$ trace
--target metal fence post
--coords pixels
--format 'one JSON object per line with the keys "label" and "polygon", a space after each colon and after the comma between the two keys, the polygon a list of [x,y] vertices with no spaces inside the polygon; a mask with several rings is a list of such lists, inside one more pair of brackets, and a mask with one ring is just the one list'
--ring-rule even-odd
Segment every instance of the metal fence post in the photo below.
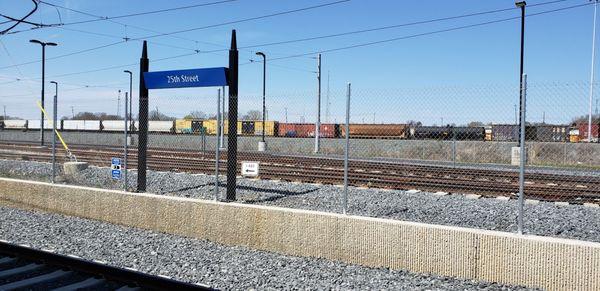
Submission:
{"label": "metal fence post", "polygon": [[452,131],[452,155],[453,167],[457,166],[456,165],[456,132],[454,126],[451,127]]}
{"label": "metal fence post", "polygon": [[[218,200],[219,192],[219,166],[220,160],[219,162],[220,154],[220,148],[221,146],[219,142],[217,141],[215,149],[215,181],[214,200],[216,201]],[[220,124],[221,120],[221,114],[219,108],[220,107],[221,89],[218,89],[217,108],[217,118],[216,127],[217,131],[216,133],[216,137],[218,140],[221,133],[221,128]]]}
{"label": "metal fence post", "polygon": [[348,174],[349,160],[348,162],[349,156],[349,138],[350,130],[349,132],[350,112],[350,107],[351,87],[351,83],[347,83],[347,91],[346,114],[346,122],[345,126],[346,128],[345,141],[344,164],[344,180],[343,213],[345,214],[347,213],[348,191]]}
{"label": "metal fence post", "polygon": [[123,168],[124,182],[123,186],[125,192],[128,190],[128,178],[127,174],[128,168],[128,118],[128,98],[128,92],[125,92],[125,103],[125,113],[124,117],[125,121],[124,122],[124,166]]}
{"label": "metal fence post", "polygon": [[57,109],[57,96],[58,92],[57,87],[59,86],[55,82],[56,90],[53,100],[53,125],[52,146],[52,183],[55,183],[56,171],[56,137]]}
{"label": "metal fence post", "polygon": [[525,168],[526,151],[525,136],[526,132],[525,128],[526,120],[526,97],[527,79],[527,75],[523,73],[522,77],[521,100],[521,107],[522,109],[521,114],[520,147],[520,151],[519,184],[519,190],[518,231],[519,235],[523,233],[523,219],[524,197]]}

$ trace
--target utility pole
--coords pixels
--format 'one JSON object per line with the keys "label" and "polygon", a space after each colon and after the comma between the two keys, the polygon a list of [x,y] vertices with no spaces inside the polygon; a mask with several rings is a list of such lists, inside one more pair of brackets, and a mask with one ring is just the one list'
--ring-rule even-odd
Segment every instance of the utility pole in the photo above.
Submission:
{"label": "utility pole", "polygon": [[7,120],[6,107],[6,105],[3,105],[3,120]]}
{"label": "utility pole", "polygon": [[288,114],[287,107],[285,107],[285,123],[288,123]]}
{"label": "utility pole", "polygon": [[69,106],[71,107],[72,115],[72,119],[74,119],[74,106]]}
{"label": "utility pole", "polygon": [[545,124],[545,111],[543,111],[542,122],[542,124]]}
{"label": "utility pole", "polygon": [[517,125],[518,123],[518,117],[517,106],[515,103],[514,108],[515,121],[514,124]]}
{"label": "utility pole", "polygon": [[373,124],[375,124],[376,113],[374,111],[373,116]]}
{"label": "utility pole", "polygon": [[317,76],[318,83],[317,98],[317,116],[315,126],[315,142],[314,153],[318,153],[320,149],[320,128],[321,106],[321,54],[318,54],[317,61],[317,69],[318,67]]}

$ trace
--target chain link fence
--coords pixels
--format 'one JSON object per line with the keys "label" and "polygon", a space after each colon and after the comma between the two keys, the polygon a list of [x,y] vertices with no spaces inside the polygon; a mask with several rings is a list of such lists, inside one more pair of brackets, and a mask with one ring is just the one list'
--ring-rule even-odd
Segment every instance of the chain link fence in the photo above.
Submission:
{"label": "chain link fence", "polygon": [[[240,94],[237,129],[238,168],[237,199],[242,202],[408,220],[510,231],[517,231],[519,187],[519,84],[487,84],[478,86],[444,86],[389,89],[365,89],[355,86],[350,93],[343,85],[321,92],[320,115],[317,119],[317,95],[315,91],[267,92],[265,98],[266,110],[262,111],[263,94]],[[598,220],[574,218],[574,215],[598,217],[595,207],[600,203],[600,144],[598,140],[599,117],[595,107],[590,136],[588,124],[589,83],[578,82],[570,83],[529,82],[526,93],[524,208],[524,232],[562,236],[565,229],[577,229],[570,237],[600,240],[585,232],[597,226]],[[148,110],[148,168],[147,191],[159,194],[221,200],[225,199],[228,143],[228,107],[227,88],[168,90],[150,94]],[[79,98],[72,92],[62,99],[59,91],[57,130],[73,155],[69,158],[61,141],[57,142],[58,163],[75,160],[89,163],[90,169],[73,173],[58,168],[56,182],[136,191],[139,132],[138,101],[134,91],[132,120],[125,122],[125,89],[119,96],[102,99]],[[27,160],[47,163],[51,161],[50,149],[37,147],[40,143],[39,109],[35,108],[35,96],[29,96],[7,102],[9,117],[1,123],[2,158],[8,160]],[[3,175],[49,180],[47,170],[32,170],[23,165],[5,164]],[[45,133],[45,146],[51,145],[52,134],[48,129]],[[350,94],[349,124],[346,125],[346,104]],[[52,107],[47,99],[48,118],[53,115]],[[347,152],[349,160],[346,173],[344,158]],[[127,166],[123,153],[128,144]],[[344,191],[345,176],[350,187]],[[126,123],[129,129],[127,138],[124,131]],[[220,165],[216,172],[216,155]],[[573,205],[560,207],[565,202]]]}

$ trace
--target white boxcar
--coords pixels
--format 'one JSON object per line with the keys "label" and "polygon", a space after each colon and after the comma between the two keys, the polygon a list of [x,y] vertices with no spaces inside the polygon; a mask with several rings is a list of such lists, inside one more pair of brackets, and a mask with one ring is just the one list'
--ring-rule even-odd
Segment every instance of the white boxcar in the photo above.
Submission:
{"label": "white boxcar", "polygon": [[[27,127],[29,130],[33,130],[38,129],[38,131],[41,127],[41,123],[40,120],[27,120]],[[44,125],[45,129],[48,125],[47,122],[46,121]]]}
{"label": "white boxcar", "polygon": [[62,129],[66,131],[99,131],[100,129],[100,121],[98,120],[64,120]]}
{"label": "white boxcar", "polygon": [[117,131],[123,132],[124,130],[124,120],[104,120],[103,119],[102,124],[103,131],[112,132],[119,132]]}
{"label": "white boxcar", "polygon": [[5,120],[4,123],[4,128],[7,129],[13,129],[26,130],[27,128],[27,120]]}
{"label": "white boxcar", "polygon": [[169,133],[174,131],[174,121],[149,121],[148,128],[148,132],[165,132]]}

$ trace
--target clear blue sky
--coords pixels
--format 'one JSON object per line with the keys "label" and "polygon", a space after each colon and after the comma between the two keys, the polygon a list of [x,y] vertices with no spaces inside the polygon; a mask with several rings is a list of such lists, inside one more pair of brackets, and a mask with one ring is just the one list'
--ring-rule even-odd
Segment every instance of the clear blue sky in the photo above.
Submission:
{"label": "clear blue sky", "polygon": [[[325,101],[328,71],[330,75],[330,121],[342,121],[345,82],[353,83],[353,121],[377,122],[404,122],[408,120],[420,120],[430,124],[445,122],[463,123],[473,120],[500,122],[514,122],[514,105],[518,99],[519,37],[519,19],[504,22],[323,54],[323,97]],[[203,51],[224,49],[229,46],[231,29],[238,30],[238,46],[247,46],[344,32],[514,7],[514,1],[492,1],[470,0],[442,1],[353,0],[331,6],[263,19],[149,39],[149,57],[155,59],[190,53],[195,49]],[[581,7],[527,18],[525,64],[531,86],[531,121],[540,121],[545,112],[547,122],[566,123],[574,116],[586,114],[590,68],[593,5]],[[133,96],[137,97],[137,65],[96,72],[63,76],[59,75],[139,62],[142,42],[130,41],[108,47],[47,62],[47,81],[55,80],[61,83],[61,108],[58,115],[70,115],[72,105],[76,111],[116,112],[117,89],[127,90],[127,75],[121,72],[127,68],[135,72]],[[240,113],[261,107],[262,63],[249,63],[257,50],[265,51],[268,58],[276,58],[428,32],[521,15],[518,9],[504,12],[325,39],[240,50]],[[0,37],[9,54],[0,46],[0,67],[40,60],[40,47],[27,41],[32,38],[60,43],[58,47],[47,48],[47,58],[119,41],[118,37],[141,38],[155,33],[106,21],[99,21],[60,28],[44,28]],[[120,19],[115,21],[160,32],[169,32],[231,21],[330,2],[335,0],[303,1],[281,0],[240,0],[222,4]],[[316,61],[313,56],[268,61],[267,104],[271,118],[283,120],[286,107],[290,121],[314,121],[316,105]],[[40,90],[40,79],[13,82],[17,78],[40,78],[40,62],[0,69],[0,105],[6,105],[8,114],[32,119],[38,116],[34,103]],[[151,107],[178,117],[192,110],[214,112],[216,88],[151,91]],[[112,16],[210,2],[214,0],[190,1],[79,1],[47,0],[47,2],[102,16]],[[150,64],[151,70],[227,66],[227,52],[199,54]],[[47,23],[65,23],[95,18],[40,3],[39,9],[28,21]],[[29,0],[0,0],[0,13],[15,17],[23,16],[33,6]],[[589,0],[570,0],[528,8],[528,14],[586,3]],[[53,88],[47,84],[47,100],[51,99]],[[543,3],[550,0],[530,0],[527,5]],[[21,30],[31,26],[23,24],[13,30]],[[103,87],[81,88],[84,84]],[[106,34],[111,36],[92,35],[88,32]],[[321,112],[325,120],[325,103]],[[8,24],[1,24],[0,29],[8,28]]]}

